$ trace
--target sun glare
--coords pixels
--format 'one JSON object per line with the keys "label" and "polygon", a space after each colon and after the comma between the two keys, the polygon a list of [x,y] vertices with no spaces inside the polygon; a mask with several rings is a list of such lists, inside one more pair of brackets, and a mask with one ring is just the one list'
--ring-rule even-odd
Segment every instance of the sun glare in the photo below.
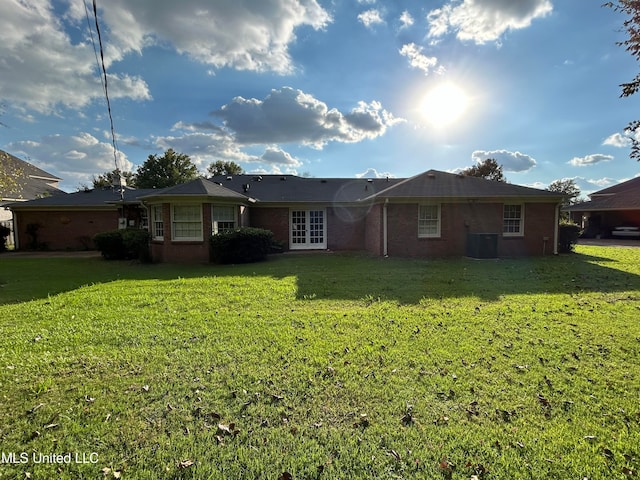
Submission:
{"label": "sun glare", "polygon": [[435,87],[426,94],[421,104],[421,112],[428,122],[437,127],[443,127],[451,124],[461,117],[467,109],[469,102],[467,95],[461,88],[451,83],[444,83]]}

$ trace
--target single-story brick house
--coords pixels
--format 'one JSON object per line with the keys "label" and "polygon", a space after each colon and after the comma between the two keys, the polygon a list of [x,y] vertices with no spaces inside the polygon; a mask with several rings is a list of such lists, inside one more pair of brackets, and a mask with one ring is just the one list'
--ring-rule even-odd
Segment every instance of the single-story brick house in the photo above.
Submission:
{"label": "single-story brick house", "polygon": [[[424,257],[463,256],[485,257],[557,254],[559,212],[563,195],[537,189],[433,170],[405,179],[375,179],[305,178],[292,175],[252,175],[218,176],[208,180],[200,179],[168,189],[125,192],[124,199],[112,198],[102,202],[115,211],[111,228],[115,228],[126,207],[143,211],[148,220],[139,224],[152,233],[152,256],[157,261],[180,262],[204,262],[208,260],[208,239],[211,234],[241,226],[250,226],[269,229],[286,250],[342,250],[365,251],[381,256]],[[23,224],[24,204],[13,211],[19,223]],[[69,195],[83,199],[81,192]]]}
{"label": "single-story brick house", "polygon": [[563,208],[563,211],[569,212],[572,220],[582,226],[585,238],[597,236],[604,237],[614,236],[636,238],[640,238],[640,176],[625,182],[600,190],[589,195],[589,201],[579,203]]}

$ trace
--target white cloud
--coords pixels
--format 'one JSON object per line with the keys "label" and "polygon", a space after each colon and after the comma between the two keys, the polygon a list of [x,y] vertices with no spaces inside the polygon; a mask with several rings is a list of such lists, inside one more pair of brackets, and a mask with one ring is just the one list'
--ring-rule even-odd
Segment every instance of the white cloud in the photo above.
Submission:
{"label": "white cloud", "polygon": [[525,172],[535,167],[537,163],[535,159],[530,156],[517,151],[513,152],[505,150],[499,150],[487,151],[477,150],[472,153],[472,159],[479,163],[487,159],[491,158],[496,160],[498,164],[503,166],[503,170],[507,172]]}
{"label": "white cloud", "polygon": [[[59,106],[82,108],[97,98],[104,98],[98,72],[93,48],[89,42],[75,43],[67,32],[69,27],[68,18],[57,15],[48,1],[30,2],[11,0],[0,1],[0,64],[2,68],[2,80],[0,84],[0,97],[19,108],[27,109],[43,113],[54,113]],[[146,100],[150,98],[148,86],[141,78],[122,74],[108,76],[110,97],[115,98],[131,98],[137,100]]]}
{"label": "white cloud", "polygon": [[400,18],[401,25],[401,29],[407,28],[413,25],[415,21],[414,20],[414,19],[409,12],[405,10],[401,15]]}
{"label": "white cloud", "polygon": [[293,167],[298,167],[302,165],[301,161],[295,158],[287,152],[279,148],[275,147],[268,147],[260,158],[262,162],[269,164],[292,166]]}
{"label": "white cloud", "polygon": [[568,163],[573,166],[583,167],[584,166],[594,165],[598,163],[609,161],[613,160],[614,157],[610,155],[600,154],[592,154],[582,157],[575,157],[571,159]]}
{"label": "white cloud", "polygon": [[529,27],[534,19],[542,18],[551,13],[553,7],[550,0],[520,0],[516,1],[508,0],[465,0],[452,2],[439,9],[432,10],[427,16],[429,27],[428,36],[434,38],[442,36],[450,32],[455,32],[458,39],[472,41],[477,44],[498,41],[505,32]]}
{"label": "white cloud", "polygon": [[392,174],[388,172],[379,172],[374,168],[368,168],[365,172],[361,173],[355,175],[356,178],[395,178],[395,175]]}
{"label": "white cloud", "polygon": [[[115,166],[113,147],[110,143],[100,141],[89,133],[81,133],[75,136],[53,135],[48,135],[37,141],[17,141],[8,144],[8,148],[16,155],[25,158],[31,163],[63,179],[63,188],[72,189],[81,184],[91,185],[92,176],[114,170]],[[118,167],[123,170],[132,171],[133,165],[122,152],[117,152]]]}
{"label": "white cloud", "polygon": [[[174,50],[215,69],[226,67],[242,70],[271,71],[284,74],[294,70],[288,47],[295,39],[295,29],[305,25],[320,30],[331,21],[330,15],[314,0],[218,0],[214,2],[207,0],[137,0],[111,0],[98,8],[98,18],[102,35],[107,69],[130,54],[143,54],[145,48],[155,45]],[[95,100],[103,98],[103,92],[82,2],[62,2],[50,0],[2,0],[0,4],[0,64],[2,68],[2,80],[0,84],[0,98],[19,108],[50,114],[62,107],[82,109]],[[108,84],[111,98],[151,99],[150,87],[142,78],[121,73],[109,73]]]}
{"label": "white cloud", "polygon": [[295,40],[295,28],[306,25],[319,30],[331,21],[330,15],[314,0],[218,0],[214,2],[207,0],[147,0],[132,2],[128,0],[110,0],[109,7],[101,13],[110,30],[114,39],[123,51],[141,51],[150,44],[170,45],[180,53],[216,68],[229,67],[241,70],[268,71],[287,73],[293,69],[287,46]]}
{"label": "white cloud", "polygon": [[[407,57],[411,66],[424,72],[425,75],[429,75],[436,67],[438,63],[438,59],[435,57],[428,57],[422,53],[423,48],[413,43],[402,45],[402,47],[399,51],[400,55]],[[437,69],[437,73],[442,73],[443,67]]]}
{"label": "white cloud", "polygon": [[631,140],[629,137],[619,133],[614,133],[608,137],[603,141],[602,145],[607,145],[619,148],[627,147],[631,145]]}
{"label": "white cloud", "polygon": [[620,183],[616,180],[612,178],[606,177],[604,177],[600,179],[590,179],[586,180],[589,184],[594,185],[602,189],[615,184]]}
{"label": "white cloud", "polygon": [[387,128],[401,121],[382,108],[379,102],[361,102],[350,112],[344,114],[334,108],[330,109],[325,103],[304,92],[288,87],[284,87],[278,90],[274,90],[263,100],[238,97],[212,114],[222,120],[226,129],[232,133],[236,142],[243,145],[262,144],[267,145],[289,143],[299,143],[319,148],[331,141],[353,143],[383,135]]}
{"label": "white cloud", "polygon": [[368,28],[371,28],[376,25],[385,23],[384,22],[380,11],[376,9],[371,9],[366,11],[359,14],[357,18],[361,22]]}

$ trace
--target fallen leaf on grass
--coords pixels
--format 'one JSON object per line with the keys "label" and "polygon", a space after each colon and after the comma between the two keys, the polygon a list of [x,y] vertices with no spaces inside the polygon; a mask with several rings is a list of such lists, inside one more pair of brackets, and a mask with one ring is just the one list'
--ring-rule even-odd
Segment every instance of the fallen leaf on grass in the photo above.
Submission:
{"label": "fallen leaf on grass", "polygon": [[293,480],[293,477],[291,473],[287,471],[284,471],[278,478],[278,480]]}
{"label": "fallen leaf on grass", "polygon": [[190,467],[194,465],[194,462],[191,460],[183,460],[179,462],[177,466],[180,469],[185,469]]}
{"label": "fallen leaf on grass", "polygon": [[636,474],[635,470],[627,467],[623,467],[622,469],[622,473],[627,476],[635,476]]}
{"label": "fallen leaf on grass", "polygon": [[45,405],[44,403],[41,403],[33,407],[26,412],[29,414],[33,414],[39,409]]}
{"label": "fallen leaf on grass", "polygon": [[401,459],[401,457],[399,453],[392,449],[388,453],[387,451],[387,455],[393,457],[396,461],[400,461]]}

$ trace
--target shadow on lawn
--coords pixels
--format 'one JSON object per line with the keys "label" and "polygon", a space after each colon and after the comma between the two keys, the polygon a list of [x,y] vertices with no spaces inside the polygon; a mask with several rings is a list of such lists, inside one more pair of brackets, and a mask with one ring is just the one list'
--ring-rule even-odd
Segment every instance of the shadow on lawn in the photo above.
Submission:
{"label": "shadow on lawn", "polygon": [[358,300],[363,299],[396,301],[402,304],[416,304],[425,298],[435,299],[474,296],[487,301],[497,301],[502,295],[536,293],[576,293],[581,291],[610,292],[640,290],[640,277],[636,272],[622,269],[637,269],[639,252],[620,262],[614,257],[600,257],[579,253],[554,257],[488,260],[477,260],[466,258],[423,260],[373,257],[355,254],[337,253],[286,254],[270,257],[267,261],[255,264],[223,266],[213,265],[143,265],[126,262],[108,262],[99,258],[87,259],[4,259],[0,273],[0,305],[26,301],[77,289],[85,285],[105,283],[124,279],[147,280],[170,280],[181,278],[248,276],[261,276],[279,279],[292,276],[296,277],[298,299],[313,300]]}
{"label": "shadow on lawn", "polygon": [[[337,266],[330,260],[320,269],[300,269],[297,274],[298,282],[298,299],[376,299],[396,301],[403,304],[415,304],[426,298],[436,299],[474,296],[487,301],[498,301],[502,295],[521,294],[596,292],[611,292],[640,290],[640,275],[616,268],[617,261],[613,259],[582,254],[572,254],[552,257],[521,259],[477,260],[466,258],[429,260],[372,259],[354,263],[347,268]],[[340,272],[337,276],[334,271]]]}

